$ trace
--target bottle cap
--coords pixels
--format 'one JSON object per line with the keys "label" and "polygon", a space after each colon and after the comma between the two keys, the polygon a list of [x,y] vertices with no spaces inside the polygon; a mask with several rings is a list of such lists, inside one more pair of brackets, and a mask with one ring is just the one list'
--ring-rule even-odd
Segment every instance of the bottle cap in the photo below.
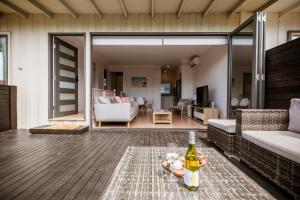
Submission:
{"label": "bottle cap", "polygon": [[194,131],[190,131],[189,134],[189,144],[195,144],[195,132]]}

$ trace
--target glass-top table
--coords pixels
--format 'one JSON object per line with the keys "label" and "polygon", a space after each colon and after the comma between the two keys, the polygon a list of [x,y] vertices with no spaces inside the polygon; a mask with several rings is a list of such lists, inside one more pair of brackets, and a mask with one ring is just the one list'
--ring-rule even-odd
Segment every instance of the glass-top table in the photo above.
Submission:
{"label": "glass-top table", "polygon": [[[106,200],[119,199],[135,199],[139,200],[158,199],[186,200],[191,199],[207,199],[211,200],[224,199],[274,199],[270,194],[244,173],[213,148],[203,148],[202,151],[208,153],[208,162],[206,166],[200,170],[200,186],[198,190],[194,192],[189,191],[184,188],[182,184],[182,179],[179,179],[178,183],[169,183],[167,180],[168,172],[160,166],[165,157],[167,147],[136,147],[132,146],[127,148],[116,168],[101,198]],[[180,155],[184,155],[186,148],[179,148]]]}

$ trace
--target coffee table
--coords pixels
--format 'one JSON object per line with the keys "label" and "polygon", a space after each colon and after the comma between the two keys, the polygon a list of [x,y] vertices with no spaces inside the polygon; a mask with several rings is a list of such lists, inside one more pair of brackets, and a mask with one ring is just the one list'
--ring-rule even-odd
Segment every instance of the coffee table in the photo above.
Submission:
{"label": "coffee table", "polygon": [[153,123],[156,124],[161,123],[172,124],[172,113],[171,111],[162,109],[163,110],[157,110],[153,112]]}
{"label": "coffee table", "polygon": [[[131,146],[126,149],[112,176],[110,181],[101,197],[102,200],[114,199],[147,200],[153,199],[188,200],[192,199],[203,200],[244,199],[275,199],[270,194],[244,173],[213,148],[203,148],[203,152],[208,153],[208,162],[206,166],[200,170],[200,186],[198,190],[193,192],[186,190],[182,184],[182,179],[177,183],[171,183],[167,182],[167,178],[168,172],[161,167],[161,163],[167,151],[167,147],[139,147]],[[186,148],[177,148],[182,155],[186,152]]]}

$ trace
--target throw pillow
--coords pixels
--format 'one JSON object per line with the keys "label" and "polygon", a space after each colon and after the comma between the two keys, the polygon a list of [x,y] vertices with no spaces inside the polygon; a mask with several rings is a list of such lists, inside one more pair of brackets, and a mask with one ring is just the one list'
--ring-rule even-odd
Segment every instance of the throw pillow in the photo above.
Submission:
{"label": "throw pillow", "polygon": [[[111,99],[110,99],[112,104],[116,104],[120,103],[119,98],[121,98],[117,96],[115,97],[111,97]],[[122,102],[121,101],[121,103],[122,103]]]}
{"label": "throw pillow", "polygon": [[111,104],[110,98],[108,97],[99,96],[98,99],[99,103],[102,104]]}
{"label": "throw pillow", "polygon": [[289,111],[289,125],[288,130],[295,132],[296,132],[300,133],[300,99],[294,99],[296,98],[292,99],[291,98],[291,103]]}
{"label": "throw pillow", "polygon": [[122,103],[122,99],[118,96],[115,96],[114,98],[117,102],[118,103]]}
{"label": "throw pillow", "polygon": [[121,97],[122,103],[129,103],[130,101],[129,102],[129,97]]}

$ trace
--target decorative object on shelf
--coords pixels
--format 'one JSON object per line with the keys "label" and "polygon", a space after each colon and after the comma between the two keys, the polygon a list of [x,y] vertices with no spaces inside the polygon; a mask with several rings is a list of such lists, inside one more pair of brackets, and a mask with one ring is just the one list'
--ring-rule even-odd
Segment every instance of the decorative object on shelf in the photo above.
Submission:
{"label": "decorative object on shelf", "polygon": [[211,102],[211,108],[215,108],[215,102]]}
{"label": "decorative object on shelf", "polygon": [[132,77],[131,79],[131,83],[133,87],[147,87],[147,77]]}

